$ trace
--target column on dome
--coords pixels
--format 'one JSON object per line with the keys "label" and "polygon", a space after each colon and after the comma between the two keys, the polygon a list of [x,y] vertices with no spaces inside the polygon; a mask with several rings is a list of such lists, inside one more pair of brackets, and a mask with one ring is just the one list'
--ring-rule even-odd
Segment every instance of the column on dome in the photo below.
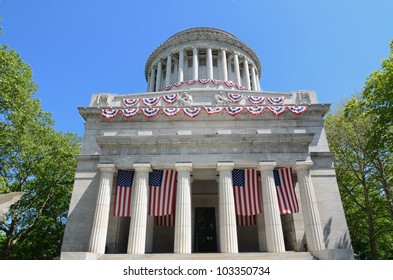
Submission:
{"label": "column on dome", "polygon": [[212,50],[211,48],[207,48],[207,78],[209,79],[213,79],[213,65]]}
{"label": "column on dome", "polygon": [[168,54],[167,59],[166,69],[165,86],[169,86],[171,83],[171,71],[172,59],[172,55],[170,54]]}
{"label": "column on dome", "polygon": [[198,79],[199,62],[198,59],[198,50],[195,46],[193,49],[193,79],[196,80]]}
{"label": "column on dome", "polygon": [[307,244],[310,251],[326,250],[323,238],[323,234],[321,222],[316,200],[314,190],[313,184],[310,175],[310,169],[314,163],[311,161],[305,161],[303,162],[297,162],[295,167],[297,173],[299,188],[301,203],[305,228]]}
{"label": "column on dome", "polygon": [[243,78],[244,78],[245,87],[246,86],[248,90],[251,90],[250,76],[249,69],[248,61],[245,57],[243,64],[244,74]]}
{"label": "column on dome", "polygon": [[235,77],[235,81],[237,84],[241,84],[240,71],[239,61],[239,57],[237,52],[235,52],[234,55],[234,63]]}
{"label": "column on dome", "polygon": [[252,65],[251,70],[251,76],[252,80],[253,88],[254,91],[258,91],[258,89],[256,77],[255,67],[256,66]]}
{"label": "column on dome", "polygon": [[110,211],[110,204],[111,192],[113,181],[113,175],[115,171],[115,166],[112,164],[98,164],[97,166],[100,171],[100,178],[97,198],[94,217],[92,230],[89,245],[89,252],[100,254],[104,254],[105,252],[106,240],[108,228],[109,215]]}
{"label": "column on dome", "polygon": [[160,91],[161,89],[162,73],[162,64],[161,60],[160,60],[157,65],[157,71],[156,86],[155,91]]}
{"label": "column on dome", "polygon": [[234,199],[232,176],[232,171],[234,167],[234,162],[218,162],[217,165],[217,170],[219,173],[219,219],[220,249],[221,253],[238,253],[237,231],[236,224],[235,204]]}
{"label": "column on dome", "polygon": [[226,51],[225,49],[221,49],[221,77],[223,81],[228,81],[228,73],[227,62]]}
{"label": "column on dome", "polygon": [[178,78],[178,82],[180,82],[184,80],[184,51],[183,49],[179,51],[179,57]]}
{"label": "column on dome", "polygon": [[177,172],[177,186],[175,220],[174,249],[174,253],[185,254],[190,254],[192,251],[192,239],[191,204],[191,186],[190,173],[192,170],[192,163],[176,163],[175,168]]}
{"label": "column on dome", "polygon": [[133,187],[131,202],[131,216],[129,232],[127,252],[129,254],[143,254],[145,253],[147,221],[148,205],[148,188],[149,174],[152,170],[149,163],[137,163],[133,165],[135,172],[136,176],[135,180],[135,184]]}
{"label": "column on dome", "polygon": [[258,168],[261,174],[262,187],[263,209],[265,224],[266,235],[267,251],[270,252],[285,252],[285,248],[284,239],[280,215],[279,207],[276,190],[274,179],[273,169],[275,168],[277,162],[259,162]]}
{"label": "column on dome", "polygon": [[154,90],[155,78],[156,70],[152,67],[151,69],[149,83],[149,92],[153,92]]}
{"label": "column on dome", "polygon": [[256,82],[257,90],[260,91],[260,85],[259,76],[257,72],[256,75]]}

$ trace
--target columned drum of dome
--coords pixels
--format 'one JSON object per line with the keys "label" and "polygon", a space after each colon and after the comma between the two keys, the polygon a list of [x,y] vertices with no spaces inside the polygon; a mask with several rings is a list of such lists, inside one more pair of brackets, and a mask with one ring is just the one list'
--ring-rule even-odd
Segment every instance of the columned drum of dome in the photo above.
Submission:
{"label": "columned drum of dome", "polygon": [[145,66],[146,92],[123,94],[94,93],[88,106],[77,108],[85,121],[85,132],[81,152],[77,157],[78,163],[62,248],[61,259],[224,259],[353,259],[350,239],[337,184],[335,171],[332,167],[333,154],[329,150],[322,119],[329,109],[329,104],[319,103],[315,91],[296,90],[289,92],[260,90],[261,63],[255,52],[246,44],[228,32],[211,27],[199,27],[180,31],[158,46],[148,58]]}

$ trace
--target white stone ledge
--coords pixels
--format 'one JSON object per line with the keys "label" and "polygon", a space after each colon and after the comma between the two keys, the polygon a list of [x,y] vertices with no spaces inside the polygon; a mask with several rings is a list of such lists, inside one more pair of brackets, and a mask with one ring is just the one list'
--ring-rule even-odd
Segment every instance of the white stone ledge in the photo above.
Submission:
{"label": "white stone ledge", "polygon": [[149,136],[153,135],[153,132],[151,131],[138,131],[137,134],[139,136]]}

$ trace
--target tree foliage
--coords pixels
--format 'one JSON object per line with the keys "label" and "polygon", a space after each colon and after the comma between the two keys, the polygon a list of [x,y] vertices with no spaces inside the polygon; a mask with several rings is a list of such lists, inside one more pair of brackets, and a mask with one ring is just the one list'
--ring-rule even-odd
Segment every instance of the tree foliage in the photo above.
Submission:
{"label": "tree foliage", "polygon": [[341,107],[327,117],[325,125],[330,147],[335,153],[335,164],[340,191],[342,197],[353,246],[356,253],[363,259],[393,259],[393,206],[392,202],[393,152],[392,140],[393,94],[393,44],[391,44],[391,51],[389,59],[383,59],[382,68],[371,74],[366,81],[362,94],[349,100]]}
{"label": "tree foliage", "polygon": [[49,113],[45,113],[40,106],[39,100],[32,96],[38,87],[32,80],[32,72],[28,64],[24,63],[17,53],[3,44],[0,48],[0,193],[20,191],[25,192],[21,200],[12,206],[5,221],[0,223],[0,235],[4,235],[0,252],[3,258],[28,259],[50,259],[59,255],[63,231],[69,203],[76,164],[74,155],[78,153],[80,140],[75,134],[56,132],[53,127],[53,121]]}

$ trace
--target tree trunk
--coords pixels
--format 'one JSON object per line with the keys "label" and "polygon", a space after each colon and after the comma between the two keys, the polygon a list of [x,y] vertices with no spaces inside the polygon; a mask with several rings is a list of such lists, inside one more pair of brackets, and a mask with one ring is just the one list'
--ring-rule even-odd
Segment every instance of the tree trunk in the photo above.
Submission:
{"label": "tree trunk", "polygon": [[378,255],[376,241],[375,234],[374,221],[373,214],[370,202],[369,193],[368,189],[364,182],[362,183],[364,183],[363,187],[365,199],[365,208],[367,216],[368,226],[368,233],[370,248],[371,254],[370,252],[371,257],[373,260],[377,260],[379,258]]}

